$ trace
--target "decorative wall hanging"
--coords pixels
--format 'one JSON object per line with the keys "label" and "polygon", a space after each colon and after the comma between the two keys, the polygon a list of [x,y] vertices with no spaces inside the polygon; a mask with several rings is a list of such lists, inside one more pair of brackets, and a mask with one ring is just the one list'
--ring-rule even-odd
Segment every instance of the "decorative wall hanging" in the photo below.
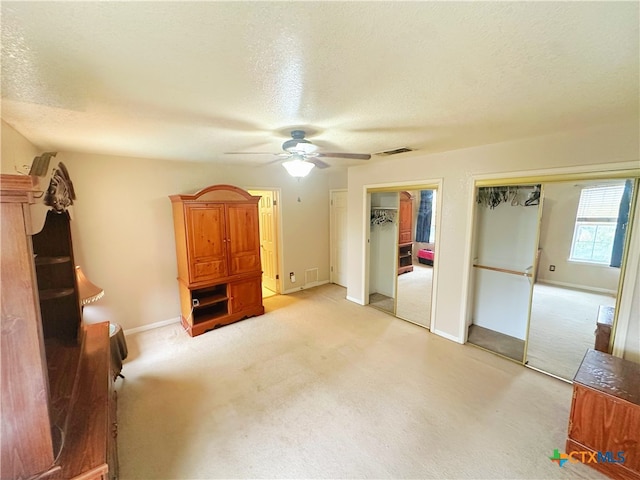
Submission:
{"label": "decorative wall hanging", "polygon": [[63,163],[59,162],[58,166],[54,170],[49,186],[44,197],[44,204],[52,208],[55,212],[60,213],[67,210],[73,203],[76,198],[74,188],[67,169]]}

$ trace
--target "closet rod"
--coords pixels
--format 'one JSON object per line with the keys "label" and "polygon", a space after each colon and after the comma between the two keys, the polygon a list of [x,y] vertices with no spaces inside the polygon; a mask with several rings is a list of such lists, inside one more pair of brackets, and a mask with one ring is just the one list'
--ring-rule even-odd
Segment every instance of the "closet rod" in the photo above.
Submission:
{"label": "closet rod", "polygon": [[499,272],[504,273],[516,275],[520,276],[531,277],[532,275],[531,273],[506,269],[495,267],[486,266],[477,264],[473,264],[473,267],[490,270]]}

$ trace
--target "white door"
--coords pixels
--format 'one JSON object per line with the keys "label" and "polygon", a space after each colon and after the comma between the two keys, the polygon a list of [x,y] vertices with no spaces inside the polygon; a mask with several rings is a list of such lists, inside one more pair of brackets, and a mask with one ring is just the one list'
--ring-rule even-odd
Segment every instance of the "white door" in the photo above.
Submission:
{"label": "white door", "polygon": [[330,196],[331,200],[330,211],[330,228],[331,236],[330,240],[331,264],[331,269],[330,276],[331,282],[343,286],[347,287],[347,190],[332,190]]}
{"label": "white door", "polygon": [[256,196],[262,196],[259,205],[259,222],[261,253],[262,277],[262,283],[264,287],[274,292],[278,293],[278,277],[277,216],[277,192],[272,190],[251,190],[249,193]]}

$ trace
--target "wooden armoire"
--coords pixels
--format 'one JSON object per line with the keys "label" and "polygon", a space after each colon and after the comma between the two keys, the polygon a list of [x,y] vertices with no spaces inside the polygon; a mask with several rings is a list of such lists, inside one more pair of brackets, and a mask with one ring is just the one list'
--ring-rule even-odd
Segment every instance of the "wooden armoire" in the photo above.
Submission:
{"label": "wooden armoire", "polygon": [[258,203],[260,199],[237,187],[229,185],[212,185],[193,194],[171,195],[173,212],[181,309],[181,322],[186,331],[193,337],[218,327],[252,316],[263,314],[262,293],[262,276],[260,256],[260,243],[258,213]]}
{"label": "wooden armoire", "polygon": [[40,189],[34,177],[2,174],[0,180],[1,232],[2,245],[0,266],[1,280],[1,411],[2,421],[0,479],[25,479],[29,478],[101,480],[118,478],[116,400],[110,361],[109,321],[87,326],[82,320],[76,279],[68,213],[49,211],[42,232],[32,233],[29,205],[34,202],[34,192]]}
{"label": "wooden armoire", "polygon": [[412,257],[413,239],[412,231],[413,223],[413,198],[407,191],[400,192],[398,229],[399,233],[398,264],[398,274],[400,274],[413,271],[413,261]]}

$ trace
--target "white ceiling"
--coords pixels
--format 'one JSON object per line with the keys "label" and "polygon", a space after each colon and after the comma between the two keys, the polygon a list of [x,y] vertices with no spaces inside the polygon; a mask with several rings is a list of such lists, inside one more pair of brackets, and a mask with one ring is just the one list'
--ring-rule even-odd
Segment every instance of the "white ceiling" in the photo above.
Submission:
{"label": "white ceiling", "polygon": [[[323,151],[373,153],[405,146],[428,153],[590,126],[639,116],[639,2],[116,2],[2,2],[2,118],[42,150],[86,152],[194,161],[263,163],[274,160],[270,155],[225,155],[237,151],[278,153],[293,127],[302,127]],[[344,165],[358,161],[328,159],[328,163]]]}

